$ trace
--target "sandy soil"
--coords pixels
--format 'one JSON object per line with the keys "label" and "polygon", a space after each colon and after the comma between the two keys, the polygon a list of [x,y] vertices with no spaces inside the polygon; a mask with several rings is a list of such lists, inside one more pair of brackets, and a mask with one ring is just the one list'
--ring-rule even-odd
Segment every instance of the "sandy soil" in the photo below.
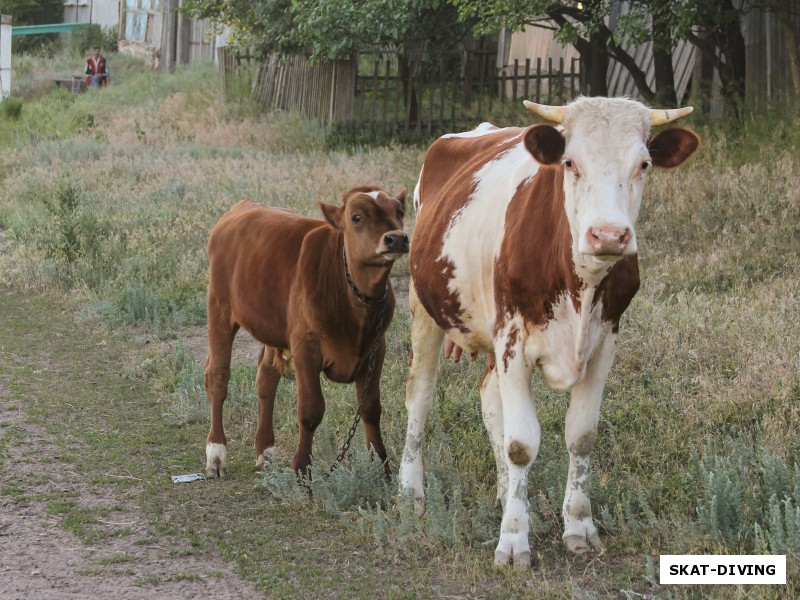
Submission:
{"label": "sandy soil", "polygon": [[[4,600],[155,599],[191,599],[200,598],[233,599],[261,597],[248,582],[243,581],[232,568],[209,556],[188,553],[189,547],[176,546],[176,538],[169,538],[169,547],[158,545],[147,519],[136,506],[128,506],[118,498],[99,496],[95,486],[90,488],[59,458],[55,446],[49,443],[43,430],[27,421],[24,413],[11,404],[9,391],[0,378],[0,440],[8,440],[1,452],[0,493],[0,597]],[[56,525],[64,518],[48,514],[44,503],[35,500],[38,493],[58,491],[81,506],[121,507],[93,526],[95,531],[128,529],[130,534],[117,537],[104,537],[96,544],[85,544],[73,533]],[[9,357],[0,349],[0,360],[9,365]]]}

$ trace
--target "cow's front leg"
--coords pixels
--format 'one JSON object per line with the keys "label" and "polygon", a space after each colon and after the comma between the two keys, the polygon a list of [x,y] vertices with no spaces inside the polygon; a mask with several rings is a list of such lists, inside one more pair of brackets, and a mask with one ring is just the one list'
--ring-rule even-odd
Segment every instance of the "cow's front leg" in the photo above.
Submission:
{"label": "cow's front leg", "polygon": [[497,358],[497,371],[499,390],[502,401],[504,437],[504,453],[508,471],[508,488],[502,521],[500,539],[495,552],[495,565],[503,566],[513,562],[515,568],[521,569],[530,568],[530,549],[528,540],[529,524],[527,490],[528,472],[538,453],[541,436],[537,415],[530,393],[531,368],[524,359],[521,336],[516,333],[499,340],[495,347]]}
{"label": "cow's front leg", "polygon": [[570,403],[565,422],[565,439],[570,459],[569,468],[562,511],[565,527],[563,538],[566,549],[570,552],[578,554],[588,551],[592,548],[599,549],[601,544],[597,530],[592,518],[589,490],[590,470],[590,454],[596,438],[603,388],[615,354],[617,335],[608,334],[588,364],[586,374],[583,380],[572,388]]}
{"label": "cow's front leg", "polygon": [[[380,381],[385,352],[385,339],[382,339],[375,356],[374,369],[371,375],[366,393],[365,402],[360,414],[365,430],[366,447],[374,450],[383,464],[387,479],[391,474],[387,458],[387,453],[382,438],[380,427],[380,421],[382,412],[380,398]],[[359,404],[364,396],[366,379],[368,372],[368,363],[356,378],[356,400]]]}
{"label": "cow's front leg", "polygon": [[425,421],[432,405],[436,381],[436,374],[444,335],[419,301],[412,282],[409,292],[409,301],[411,309],[411,339],[413,356],[406,384],[406,406],[408,413],[407,435],[400,468],[400,485],[402,490],[408,490],[413,498],[417,514],[421,516],[425,513],[422,452]]}
{"label": "cow's front leg", "polygon": [[488,366],[480,385],[481,404],[483,420],[491,443],[496,465],[497,476],[496,502],[505,510],[508,492],[508,469],[504,444],[503,410],[496,370]]}
{"label": "cow's front leg", "polygon": [[305,476],[308,468],[311,463],[313,435],[323,418],[325,410],[325,404],[320,382],[321,364],[321,357],[318,349],[310,344],[304,344],[299,347],[293,344],[293,351],[297,389],[297,415],[299,430],[299,439],[297,448],[291,463],[291,469]]}

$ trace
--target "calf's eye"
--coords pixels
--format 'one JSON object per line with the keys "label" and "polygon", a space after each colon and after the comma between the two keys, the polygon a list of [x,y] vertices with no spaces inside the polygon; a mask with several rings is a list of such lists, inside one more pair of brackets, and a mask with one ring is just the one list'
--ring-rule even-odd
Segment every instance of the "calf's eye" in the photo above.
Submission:
{"label": "calf's eye", "polygon": [[362,220],[362,216],[360,215],[354,215],[351,217],[351,221],[354,223],[358,223]]}

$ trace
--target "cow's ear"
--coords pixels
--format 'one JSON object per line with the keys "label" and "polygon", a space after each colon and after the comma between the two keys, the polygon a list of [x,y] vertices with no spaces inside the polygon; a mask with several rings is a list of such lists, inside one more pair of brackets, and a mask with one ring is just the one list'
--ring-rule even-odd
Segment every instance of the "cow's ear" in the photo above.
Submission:
{"label": "cow's ear", "polygon": [[337,229],[341,229],[342,221],[342,214],[344,207],[342,206],[338,206],[326,203],[318,199],[317,203],[320,208],[325,220],[335,228]]}
{"label": "cow's ear", "polygon": [[404,187],[394,199],[398,200],[403,210],[405,211],[406,203],[407,189]]}
{"label": "cow's ear", "polygon": [[649,140],[648,147],[654,165],[663,168],[674,168],[684,164],[700,147],[700,137],[692,131],[681,127],[674,127],[663,130]]}
{"label": "cow's ear", "polygon": [[537,162],[544,165],[551,165],[559,162],[563,155],[565,148],[565,141],[563,135],[555,128],[549,125],[542,124],[538,124],[528,128],[525,132],[524,137],[524,142],[527,149]]}

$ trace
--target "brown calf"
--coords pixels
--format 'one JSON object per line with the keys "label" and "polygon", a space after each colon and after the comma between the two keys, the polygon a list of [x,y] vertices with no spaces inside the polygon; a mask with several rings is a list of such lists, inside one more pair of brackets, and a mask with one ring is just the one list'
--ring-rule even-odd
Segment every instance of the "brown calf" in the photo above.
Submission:
{"label": "brown calf", "polygon": [[207,440],[207,473],[209,477],[225,476],[227,463],[226,442],[221,415],[230,375],[231,345],[240,326],[264,344],[259,356],[256,383],[259,406],[255,446],[258,468],[274,454],[273,408],[278,382],[289,359],[294,363],[298,391],[297,412],[300,439],[291,464],[293,470],[305,471],[311,461],[313,433],[323,418],[325,406],[320,384],[320,372],[336,383],[356,382],[357,399],[361,400],[367,376],[369,356],[379,336],[374,372],[368,384],[361,418],[365,427],[367,446],[372,446],[385,464],[386,454],[379,427],[381,413],[379,383],[385,348],[385,335],[396,303],[388,276],[394,261],[409,251],[408,236],[402,231],[406,190],[394,198],[375,186],[354,188],[343,195],[341,207],[318,202],[325,220],[303,217],[287,210],[271,208],[244,199],[222,217],[211,233],[208,248],[210,268],[208,303],[209,354],[205,382],[212,420]]}

